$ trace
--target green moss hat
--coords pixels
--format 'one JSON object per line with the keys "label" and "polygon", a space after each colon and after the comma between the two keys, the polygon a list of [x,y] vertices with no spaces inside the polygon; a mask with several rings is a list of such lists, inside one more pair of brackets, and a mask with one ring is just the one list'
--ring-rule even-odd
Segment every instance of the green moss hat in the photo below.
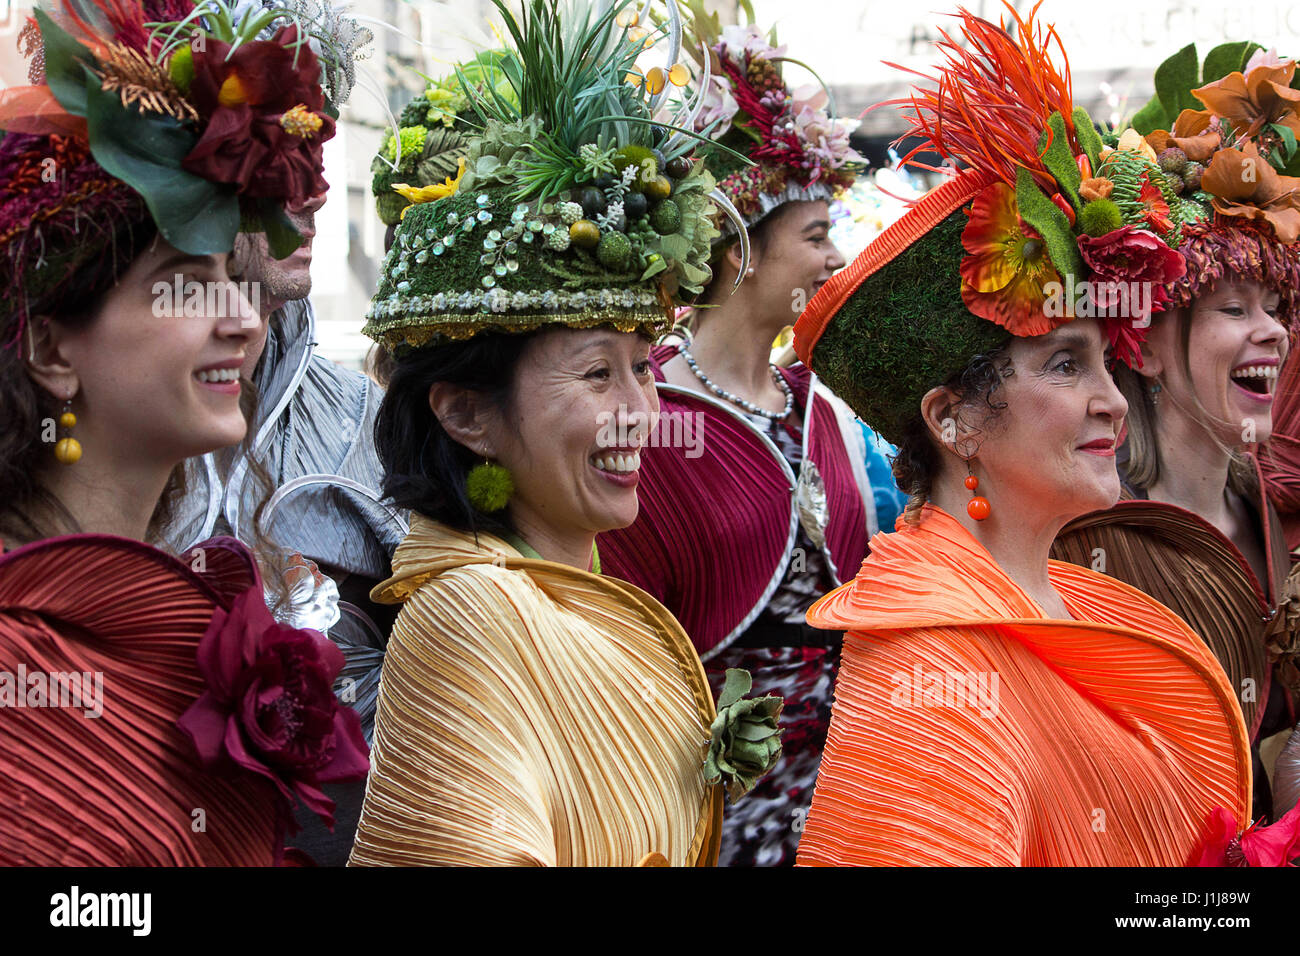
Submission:
{"label": "green moss hat", "polygon": [[1185,273],[1184,258],[1175,251],[1183,227],[1205,216],[1202,205],[1175,193],[1159,168],[1140,151],[1140,136],[1130,149],[1122,140],[1106,146],[1086,112],[1072,106],[1069,80],[1051,62],[1049,46],[1061,47],[1054,29],[1022,18],[1007,4],[1015,31],[961,11],[961,39],[937,44],[948,59],[933,78],[935,88],[915,90],[909,99],[911,131],[923,141],[903,162],[929,150],[966,169],[918,201],[816,294],[794,327],[795,352],[874,429],[897,444],[927,391],[948,381],[972,361],[1016,337],[1039,336],[1081,316],[1101,319],[1116,359],[1140,365],[1140,345],[1149,321],[1153,299],[1140,297],[1140,287],[1158,290]]}
{"label": "green moss hat", "polygon": [[[470,337],[483,331],[526,332],[555,322],[580,329],[603,324],[656,337],[669,328],[675,308],[694,299],[712,279],[708,263],[711,243],[718,235],[714,177],[691,155],[701,136],[655,117],[664,115],[664,89],[654,94],[637,64],[653,37],[630,29],[627,0],[607,7],[581,0],[559,9],[551,0],[527,0],[519,18],[496,0],[510,43],[455,69],[459,94],[447,96],[449,80],[435,84],[403,112],[403,127],[376,160],[376,191],[382,217],[396,215],[398,224],[363,332],[392,349],[417,348]],[[392,183],[399,149],[408,159],[415,182]],[[668,38],[680,36],[675,5],[669,4]],[[385,199],[381,181],[404,195],[401,204]]]}

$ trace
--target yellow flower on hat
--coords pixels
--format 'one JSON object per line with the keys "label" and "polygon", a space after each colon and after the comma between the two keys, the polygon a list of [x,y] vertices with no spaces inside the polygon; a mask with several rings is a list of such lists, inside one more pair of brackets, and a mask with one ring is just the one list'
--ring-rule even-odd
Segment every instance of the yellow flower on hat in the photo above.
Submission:
{"label": "yellow flower on hat", "polygon": [[[414,187],[404,183],[393,183],[392,188],[412,204],[430,202],[446,198],[453,195],[458,191],[460,183],[466,168],[466,160],[463,156],[459,161],[457,175],[453,178],[449,177],[441,184],[433,184],[421,187]],[[407,206],[401,213],[402,219],[411,206]]]}

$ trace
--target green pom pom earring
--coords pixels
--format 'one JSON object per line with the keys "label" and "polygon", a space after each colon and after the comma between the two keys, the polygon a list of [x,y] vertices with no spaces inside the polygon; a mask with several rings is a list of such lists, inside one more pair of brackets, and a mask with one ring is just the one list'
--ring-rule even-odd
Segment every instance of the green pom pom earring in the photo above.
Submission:
{"label": "green pom pom earring", "polygon": [[490,514],[504,509],[514,492],[513,478],[509,470],[499,464],[485,460],[471,469],[468,473],[466,481],[466,490],[469,501],[478,511]]}

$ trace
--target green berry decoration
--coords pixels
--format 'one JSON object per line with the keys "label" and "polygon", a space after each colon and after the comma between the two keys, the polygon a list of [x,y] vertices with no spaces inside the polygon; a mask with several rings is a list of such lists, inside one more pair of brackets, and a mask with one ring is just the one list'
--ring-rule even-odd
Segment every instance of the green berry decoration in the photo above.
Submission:
{"label": "green berry decoration", "polygon": [[1077,223],[1084,234],[1094,237],[1099,237],[1121,227],[1122,223],[1122,215],[1118,206],[1109,199],[1097,199],[1085,205],[1079,215]]}
{"label": "green berry decoration", "polygon": [[668,161],[664,170],[668,176],[674,179],[683,179],[690,173],[693,164],[689,158],[684,156],[680,156]]}
{"label": "green berry decoration", "polygon": [[483,462],[471,469],[466,476],[466,495],[471,504],[481,512],[490,514],[504,509],[515,491],[512,475],[505,467],[493,462]]}
{"label": "green berry decoration", "polygon": [[640,171],[633,181],[632,186],[636,189],[653,180],[660,172],[653,151],[643,146],[629,145],[618,150],[615,156],[614,165],[617,172],[621,175],[628,166],[634,166]]}
{"label": "green berry decoration", "polygon": [[649,212],[649,222],[656,232],[662,235],[669,235],[677,233],[681,226],[681,214],[677,203],[671,199],[665,199]]}
{"label": "green berry decoration", "polygon": [[618,232],[607,232],[601,236],[596,252],[597,259],[603,266],[613,271],[623,271],[627,269],[632,251],[631,242],[625,234]]}
{"label": "green berry decoration", "polygon": [[600,230],[596,223],[585,219],[581,219],[571,224],[569,231],[570,239],[575,246],[586,249],[595,249],[601,240]]}
{"label": "green berry decoration", "polygon": [[672,182],[667,176],[657,176],[649,181],[642,184],[642,191],[650,203],[665,201],[671,193],[673,186]]}

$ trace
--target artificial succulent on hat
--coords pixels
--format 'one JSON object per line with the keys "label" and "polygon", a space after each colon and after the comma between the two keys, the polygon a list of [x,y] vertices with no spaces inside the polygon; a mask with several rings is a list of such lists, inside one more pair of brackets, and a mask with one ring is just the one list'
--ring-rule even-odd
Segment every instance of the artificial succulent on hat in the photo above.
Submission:
{"label": "artificial succulent on hat", "polygon": [[[672,309],[699,294],[711,277],[708,265],[716,205],[728,211],[706,167],[691,156],[702,136],[674,121],[691,110],[690,102],[669,107],[670,75],[685,82],[677,61],[680,20],[671,2],[663,28],[646,29],[631,3],[597,4],[576,0],[562,11],[552,0],[527,0],[518,16],[497,0],[509,43],[457,66],[452,76],[439,81],[403,110],[402,127],[376,158],[374,187],[381,218],[398,224],[364,331],[394,349],[471,336],[485,329],[523,331],[556,321],[577,327],[606,324],[656,335],[667,327]],[[667,37],[669,67],[641,67],[655,41]]]}

